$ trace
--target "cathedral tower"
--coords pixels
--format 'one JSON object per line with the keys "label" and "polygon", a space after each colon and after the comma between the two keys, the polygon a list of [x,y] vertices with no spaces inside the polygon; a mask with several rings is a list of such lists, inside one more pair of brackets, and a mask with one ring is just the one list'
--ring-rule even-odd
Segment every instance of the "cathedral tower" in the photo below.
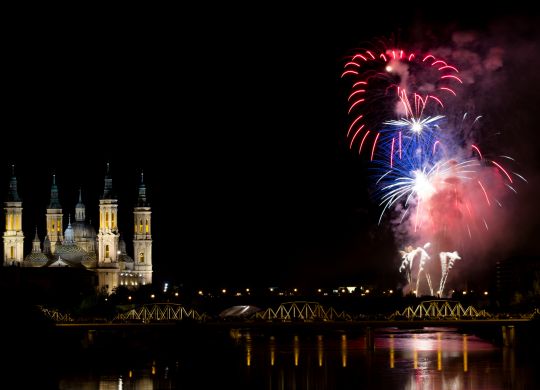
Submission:
{"label": "cathedral tower", "polygon": [[12,166],[12,176],[10,181],[8,194],[6,202],[4,202],[5,218],[5,232],[3,237],[4,241],[4,266],[16,265],[21,266],[24,258],[23,253],[23,246],[24,236],[22,230],[22,201],[19,197],[17,190],[17,181],[14,170],[14,166]]}
{"label": "cathedral tower", "polygon": [[60,205],[58,194],[58,188],[56,182],[55,176],[53,173],[53,180],[51,188],[51,193],[50,202],[47,208],[46,213],[46,219],[47,235],[49,239],[51,246],[51,253],[55,254],[55,248],[57,243],[63,241],[63,216],[61,204]]}
{"label": "cathedral tower", "polygon": [[109,165],[107,162],[107,170],[104,185],[104,191],[99,203],[100,225],[98,235],[98,263],[99,287],[105,287],[109,293],[118,285],[118,249],[119,235],[117,223],[118,209],[117,199],[113,192]]}
{"label": "cathedral tower", "polygon": [[143,284],[152,284],[152,248],[151,225],[151,209],[146,197],[146,190],[143,173],[141,173],[141,181],[138,190],[138,197],[136,205],[134,209],[134,238],[133,242],[134,250],[134,272],[141,274]]}

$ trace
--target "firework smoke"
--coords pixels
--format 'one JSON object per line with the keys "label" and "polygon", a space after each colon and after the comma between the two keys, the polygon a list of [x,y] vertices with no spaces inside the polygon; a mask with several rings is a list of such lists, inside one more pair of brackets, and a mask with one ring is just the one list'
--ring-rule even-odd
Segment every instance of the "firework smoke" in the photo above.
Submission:
{"label": "firework smoke", "polygon": [[[437,295],[443,297],[450,271],[468,249],[482,247],[482,236],[498,237],[504,219],[506,198],[517,193],[517,184],[527,180],[514,169],[515,161],[507,155],[495,156],[483,152],[481,147],[480,116],[466,113],[475,92],[467,92],[467,88],[481,82],[483,76],[497,71],[504,66],[504,50],[493,46],[482,55],[468,48],[478,39],[474,33],[454,33],[453,38],[454,47],[441,47],[424,54],[417,52],[391,48],[382,51],[362,50],[352,56],[345,65],[342,77],[353,80],[349,101],[350,125],[346,134],[350,148],[368,156],[374,176],[374,193],[381,207],[380,224],[389,220],[394,224],[397,238],[408,244],[401,253],[402,261],[398,271],[404,272],[409,286],[418,295],[426,294],[434,295],[432,278],[439,276]],[[440,260],[438,264],[429,260],[437,255]],[[459,99],[462,92],[466,98]]]}

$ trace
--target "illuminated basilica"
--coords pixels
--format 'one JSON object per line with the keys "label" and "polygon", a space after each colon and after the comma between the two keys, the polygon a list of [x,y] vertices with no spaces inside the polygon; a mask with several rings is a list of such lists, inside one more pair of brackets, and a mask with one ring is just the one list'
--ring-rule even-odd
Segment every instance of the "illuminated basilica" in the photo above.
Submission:
{"label": "illuminated basilica", "polygon": [[50,202],[46,210],[46,235],[42,243],[36,230],[32,243],[32,252],[24,256],[24,235],[22,229],[22,201],[17,192],[17,179],[13,170],[9,186],[7,199],[4,204],[5,215],[4,250],[4,266],[41,267],[70,267],[87,269],[96,272],[98,281],[98,288],[105,290],[109,293],[117,286],[124,285],[131,288],[152,283],[152,248],[151,225],[151,209],[146,196],[146,190],[142,173],[138,191],[138,198],[133,210],[134,220],[134,234],[133,239],[134,259],[126,253],[126,245],[118,230],[118,200],[113,192],[112,181],[107,163],[107,171],[104,182],[104,190],[99,202],[99,229],[97,233],[92,225],[86,220],[86,211],[80,190],[78,202],[75,207],[74,221],[69,214],[67,226],[64,230],[64,216],[62,207],[59,201],[58,190],[54,174],[52,182]]}

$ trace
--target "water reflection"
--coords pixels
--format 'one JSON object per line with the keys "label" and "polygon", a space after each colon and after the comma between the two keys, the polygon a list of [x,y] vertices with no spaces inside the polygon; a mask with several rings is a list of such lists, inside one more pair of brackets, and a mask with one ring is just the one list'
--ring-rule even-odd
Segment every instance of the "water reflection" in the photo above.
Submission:
{"label": "water reflection", "polygon": [[270,336],[269,340],[270,352],[270,362],[271,366],[274,366],[275,362],[275,338],[274,336]]}
{"label": "water reflection", "polygon": [[463,336],[463,371],[466,372],[468,371],[468,360],[467,341],[467,336],[465,333]]}
{"label": "water reflection", "polygon": [[294,337],[294,365],[295,367],[298,366],[299,360],[299,352],[300,354],[299,345],[299,338],[296,334]]}
{"label": "water reflection", "polygon": [[390,365],[390,368],[394,368],[395,364],[395,360],[394,341],[394,335],[392,334],[390,335],[389,346]]}
{"label": "water reflection", "polygon": [[[258,368],[262,381],[276,385],[278,389],[295,388],[308,388],[306,383],[329,384],[345,381],[350,384],[343,388],[354,388],[353,384],[360,386],[377,383],[386,388],[401,388],[414,389],[426,387],[431,388],[505,388],[502,376],[507,376],[512,384],[515,368],[511,362],[515,363],[514,350],[506,347],[501,355],[501,349],[473,335],[459,333],[454,329],[428,329],[402,331],[395,329],[386,329],[377,333],[375,340],[375,351],[369,351],[363,335],[351,335],[344,333],[337,335],[279,335],[267,337],[263,334],[257,337],[257,342],[250,347],[251,365]],[[246,343],[253,338],[252,331],[246,330],[240,338]],[[270,348],[270,362],[266,361],[261,351]],[[292,365],[288,364],[286,356],[293,355]],[[263,371],[264,364],[269,364],[272,369]]]}
{"label": "water reflection", "polygon": [[342,363],[342,367],[346,367],[347,365],[347,337],[344,333],[341,337],[341,353]]}
{"label": "water reflection", "polygon": [[437,332],[437,370],[440,371],[442,370],[442,334],[441,332]]}
{"label": "water reflection", "polygon": [[414,330],[403,330],[389,328],[376,331],[374,351],[368,346],[369,342],[360,331],[352,332],[339,331],[323,332],[260,331],[252,329],[237,329],[210,337],[199,335],[187,344],[179,345],[172,355],[116,365],[105,365],[99,368],[87,366],[73,372],[62,371],[59,381],[59,388],[132,389],[216,388],[232,386],[236,389],[321,389],[329,388],[350,389],[370,388],[391,389],[463,389],[536,388],[532,375],[534,368],[527,361],[516,359],[516,348],[498,347],[474,335],[460,333],[453,329],[429,328]]}
{"label": "water reflection", "polygon": [[317,345],[318,363],[319,367],[322,367],[323,363],[323,354],[324,348],[323,337],[322,335],[318,335],[317,338]]}

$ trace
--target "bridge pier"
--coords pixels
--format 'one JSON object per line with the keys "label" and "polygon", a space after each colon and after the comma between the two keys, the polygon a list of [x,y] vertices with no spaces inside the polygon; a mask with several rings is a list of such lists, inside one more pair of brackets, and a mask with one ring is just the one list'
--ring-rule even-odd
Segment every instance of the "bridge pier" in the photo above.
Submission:
{"label": "bridge pier", "polygon": [[375,347],[375,342],[374,329],[371,327],[367,327],[366,326],[365,331],[366,349],[370,351],[374,351]]}
{"label": "bridge pier", "polygon": [[515,345],[515,327],[512,325],[504,325],[501,327],[502,333],[502,338],[503,346],[508,347],[514,347]]}

